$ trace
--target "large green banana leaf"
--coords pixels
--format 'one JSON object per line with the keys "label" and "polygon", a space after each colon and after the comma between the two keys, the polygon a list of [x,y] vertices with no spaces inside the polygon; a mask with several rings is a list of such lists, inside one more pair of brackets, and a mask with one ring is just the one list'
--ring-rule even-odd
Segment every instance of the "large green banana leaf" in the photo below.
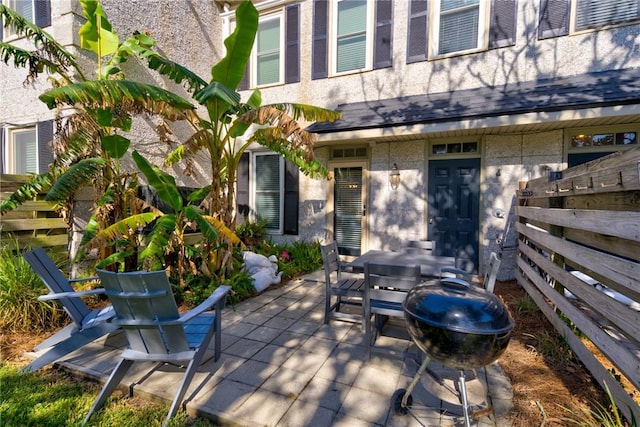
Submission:
{"label": "large green banana leaf", "polygon": [[183,202],[174,178],[170,175],[162,171],[158,168],[152,165],[134,149],[132,156],[137,166],[147,179],[149,184],[154,187],[158,195],[159,199],[171,207],[176,212],[182,211],[183,206]]}

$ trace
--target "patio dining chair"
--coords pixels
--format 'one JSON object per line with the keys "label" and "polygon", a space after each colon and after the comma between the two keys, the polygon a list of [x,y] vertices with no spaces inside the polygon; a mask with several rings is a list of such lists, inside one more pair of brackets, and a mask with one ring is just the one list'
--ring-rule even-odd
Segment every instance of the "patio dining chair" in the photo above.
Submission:
{"label": "patio dining chair", "polygon": [[69,280],[64,276],[43,248],[37,248],[22,254],[23,258],[29,263],[32,269],[43,282],[48,289],[50,293],[39,297],[38,300],[57,300],[71,319],[71,323],[35,347],[34,352],[45,351],[24,368],[25,371],[35,371],[53,362],[95,340],[118,329],[116,325],[110,322],[116,314],[110,305],[99,309],[90,310],[80,297],[104,293],[104,289],[97,289],[76,292],[70,284],[75,282],[98,279],[96,277],[76,280]]}
{"label": "patio dining chair", "polygon": [[364,296],[364,279],[351,275],[348,277],[343,276],[345,268],[340,259],[338,249],[337,242],[334,241],[321,247],[325,277],[325,304],[324,323],[327,324],[331,318],[342,320],[351,321],[361,321],[364,329],[364,316],[340,311],[343,305],[353,305],[362,307],[362,300]]}
{"label": "patio dining chair", "polygon": [[[493,293],[497,276],[501,262],[500,258],[496,252],[492,252],[490,256],[489,263],[485,271],[484,277],[481,285],[489,292]],[[464,270],[451,267],[446,267],[441,269],[441,280],[449,281],[469,285],[471,281],[472,274]]]}
{"label": "patio dining chair", "polygon": [[423,252],[430,254],[434,254],[436,245],[436,241],[420,240],[408,240],[402,242],[400,249],[403,252]]}
{"label": "patio dining chair", "polygon": [[[365,295],[364,300],[365,332],[365,342],[367,346],[367,355],[369,359],[377,337],[381,334],[386,317],[404,318],[403,303],[409,290],[410,290],[421,282],[421,273],[420,266],[405,266],[365,263],[364,267]],[[372,315],[374,319],[373,326],[371,320]]]}
{"label": "patio dining chair", "polygon": [[[113,323],[124,328],[129,346],[122,353],[119,362],[111,374],[83,422],[86,423],[96,411],[100,409],[124,377],[135,361],[181,364],[187,362],[185,372],[174,398],[164,424],[176,413],[215,333],[214,361],[219,360],[221,347],[221,313],[224,306],[226,293],[230,290],[230,286],[220,286],[200,305],[184,314],[180,314],[165,271],[117,273],[98,270],[98,275],[102,281],[108,297],[112,302],[116,315]],[[210,312],[211,308],[215,308],[215,312]]]}

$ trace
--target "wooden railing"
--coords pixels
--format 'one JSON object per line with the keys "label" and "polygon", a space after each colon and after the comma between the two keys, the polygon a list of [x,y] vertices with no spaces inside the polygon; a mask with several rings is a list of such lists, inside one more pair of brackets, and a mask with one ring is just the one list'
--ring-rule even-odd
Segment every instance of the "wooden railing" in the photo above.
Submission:
{"label": "wooden railing", "polygon": [[[66,248],[68,241],[68,226],[64,219],[59,216],[55,208],[55,203],[44,201],[44,195],[40,195],[33,200],[25,202],[15,209],[4,214],[0,215],[0,240],[5,241],[12,239],[16,239],[20,247],[45,247],[60,246]],[[29,176],[13,175],[4,175],[0,176],[0,200],[8,197],[23,184],[28,181]]]}
{"label": "wooden railing", "polygon": [[[628,420],[640,421],[640,290],[640,147],[617,153],[543,178],[521,183],[517,193],[518,201],[516,230],[519,235],[516,277],[554,326],[565,338],[573,351],[600,384],[610,390],[617,405]],[[597,357],[583,341],[586,337],[597,347],[601,355]]]}

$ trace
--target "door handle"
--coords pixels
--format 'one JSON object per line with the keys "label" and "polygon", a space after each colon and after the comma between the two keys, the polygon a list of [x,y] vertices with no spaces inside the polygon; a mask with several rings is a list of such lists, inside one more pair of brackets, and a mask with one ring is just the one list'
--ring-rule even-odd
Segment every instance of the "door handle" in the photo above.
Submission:
{"label": "door handle", "polygon": [[432,217],[430,218],[429,219],[429,224],[433,224],[434,220],[434,218]]}

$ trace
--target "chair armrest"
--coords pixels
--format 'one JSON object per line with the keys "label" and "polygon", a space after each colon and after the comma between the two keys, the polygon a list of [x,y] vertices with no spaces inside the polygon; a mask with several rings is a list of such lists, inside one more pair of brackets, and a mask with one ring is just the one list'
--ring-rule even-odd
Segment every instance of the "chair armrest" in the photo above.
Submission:
{"label": "chair armrest", "polygon": [[221,310],[224,306],[225,299],[226,293],[232,288],[229,286],[220,286],[212,293],[213,294],[196,307],[179,317],[180,322],[185,322],[210,309],[214,305],[216,305],[216,310]]}
{"label": "chair armrest", "polygon": [[98,281],[100,280],[98,276],[92,276],[90,277],[70,279],[69,278],[69,283],[74,283],[90,281]]}
{"label": "chair armrest", "polygon": [[99,288],[90,290],[82,291],[66,292],[58,293],[52,293],[40,296],[36,299],[40,300],[38,301],[56,300],[65,298],[80,297],[91,295],[104,294],[106,290],[103,288]]}

